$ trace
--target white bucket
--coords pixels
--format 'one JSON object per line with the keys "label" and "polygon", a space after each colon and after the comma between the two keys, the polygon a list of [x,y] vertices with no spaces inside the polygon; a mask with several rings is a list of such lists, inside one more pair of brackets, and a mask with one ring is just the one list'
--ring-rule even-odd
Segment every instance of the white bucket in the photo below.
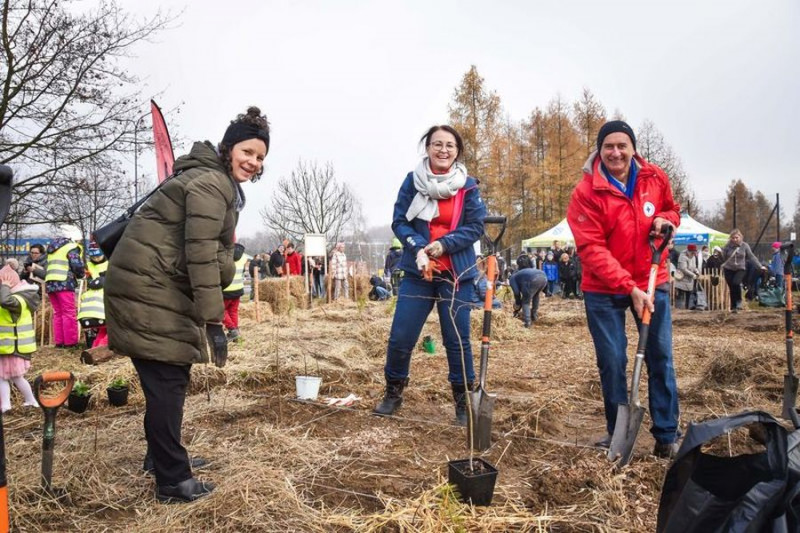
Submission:
{"label": "white bucket", "polygon": [[297,398],[304,400],[315,400],[317,399],[322,378],[317,376],[296,376],[296,384]]}

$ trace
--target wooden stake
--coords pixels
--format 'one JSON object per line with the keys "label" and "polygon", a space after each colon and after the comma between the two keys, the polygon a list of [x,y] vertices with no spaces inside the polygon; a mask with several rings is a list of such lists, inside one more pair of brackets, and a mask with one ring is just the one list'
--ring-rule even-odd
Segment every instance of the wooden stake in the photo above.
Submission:
{"label": "wooden stake", "polygon": [[255,284],[253,292],[254,296],[255,308],[255,318],[257,323],[260,323],[259,295],[259,285],[258,281],[260,277],[259,274],[259,267],[255,265],[253,279],[250,281]]}

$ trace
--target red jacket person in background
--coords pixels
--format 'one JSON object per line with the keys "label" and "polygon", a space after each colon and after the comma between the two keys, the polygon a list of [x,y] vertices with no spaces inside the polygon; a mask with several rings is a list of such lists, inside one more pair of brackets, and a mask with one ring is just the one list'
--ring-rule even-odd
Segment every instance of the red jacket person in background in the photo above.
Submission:
{"label": "red jacket person in background", "polygon": [[610,121],[601,127],[597,140],[597,151],[591,154],[583,169],[583,177],[573,192],[567,215],[583,265],[582,288],[588,324],[594,343],[604,399],[607,433],[596,445],[608,447],[616,422],[618,406],[627,402],[625,313],[630,308],[638,326],[645,305],[653,312],[645,358],[648,371],[649,405],[652,422],[651,432],[656,440],[654,455],[668,457],[677,451],[678,409],[677,387],[672,354],[672,335],[669,293],[669,274],[663,259],[659,268],[654,302],[650,302],[646,296],[650,262],[649,236],[651,231],[660,232],[664,225],[678,226],[680,220],[679,205],[675,202],[667,175],[659,168],[636,154],[635,136],[631,127],[623,121]]}

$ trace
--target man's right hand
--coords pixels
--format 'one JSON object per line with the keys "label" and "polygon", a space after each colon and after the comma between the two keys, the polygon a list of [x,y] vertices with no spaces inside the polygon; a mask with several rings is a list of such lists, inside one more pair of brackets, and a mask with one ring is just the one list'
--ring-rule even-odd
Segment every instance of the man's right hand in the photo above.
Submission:
{"label": "man's right hand", "polygon": [[631,297],[634,309],[637,315],[640,319],[642,318],[645,305],[646,305],[650,312],[654,313],[654,306],[652,301],[648,297],[647,293],[635,286],[631,293]]}

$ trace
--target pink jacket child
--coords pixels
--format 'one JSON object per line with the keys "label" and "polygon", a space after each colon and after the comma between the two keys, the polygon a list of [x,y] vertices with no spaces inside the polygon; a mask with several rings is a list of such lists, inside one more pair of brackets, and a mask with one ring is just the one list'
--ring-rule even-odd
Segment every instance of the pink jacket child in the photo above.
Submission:
{"label": "pink jacket child", "polygon": [[37,287],[21,280],[17,272],[7,265],[0,270],[0,408],[4,413],[11,408],[9,382],[13,382],[23,396],[25,406],[38,407],[29,383],[24,377],[30,367],[32,354],[36,351],[33,313],[40,303]]}

